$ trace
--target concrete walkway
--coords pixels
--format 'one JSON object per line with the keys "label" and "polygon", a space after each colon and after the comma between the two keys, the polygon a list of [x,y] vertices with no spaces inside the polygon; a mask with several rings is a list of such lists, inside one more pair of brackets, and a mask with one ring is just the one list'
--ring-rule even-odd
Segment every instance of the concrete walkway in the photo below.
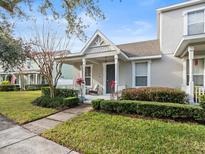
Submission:
{"label": "concrete walkway", "polygon": [[89,105],[82,105],[75,108],[68,109],[64,111],[55,114],[39,120],[23,125],[22,127],[14,124],[7,120],[2,117],[0,123],[0,126],[4,126],[1,123],[5,123],[7,127],[2,127],[2,129],[0,129],[0,154],[78,154],[78,153],[60,145],[56,143],[39,136],[37,135],[48,129],[55,127],[58,124],[70,119],[82,113],[87,112],[91,110],[91,106]]}
{"label": "concrete walkway", "polygon": [[24,128],[27,129],[36,134],[39,134],[43,132],[48,129],[54,128],[56,125],[68,120],[74,117],[75,117],[80,114],[83,113],[90,111],[92,109],[90,105],[86,104],[83,104],[77,107],[68,109],[58,113],[52,115],[47,117],[30,123],[23,125]]}

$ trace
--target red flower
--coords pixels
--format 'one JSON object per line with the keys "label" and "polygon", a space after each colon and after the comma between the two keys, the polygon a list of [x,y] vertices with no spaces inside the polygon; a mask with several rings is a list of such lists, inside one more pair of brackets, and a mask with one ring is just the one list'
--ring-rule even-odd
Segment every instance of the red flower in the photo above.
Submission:
{"label": "red flower", "polygon": [[77,84],[81,86],[83,83],[84,85],[84,80],[81,78],[77,78],[76,81]]}
{"label": "red flower", "polygon": [[114,89],[115,87],[115,81],[113,79],[110,84],[110,88]]}

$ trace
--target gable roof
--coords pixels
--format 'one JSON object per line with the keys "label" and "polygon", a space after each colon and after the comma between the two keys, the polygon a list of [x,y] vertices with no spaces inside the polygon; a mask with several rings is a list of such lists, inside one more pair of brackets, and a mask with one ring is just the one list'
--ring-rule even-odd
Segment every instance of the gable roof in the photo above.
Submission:
{"label": "gable roof", "polygon": [[93,35],[85,45],[81,51],[81,54],[83,54],[87,51],[86,50],[89,46],[94,40],[97,36],[99,36],[107,42],[109,43],[107,44],[113,45],[111,46],[115,47],[115,48],[118,52],[119,49],[115,46],[113,42],[108,39],[100,30],[96,30],[96,31]]}
{"label": "gable roof", "polygon": [[133,57],[139,57],[152,56],[161,55],[160,48],[159,40],[148,40],[150,41],[137,42],[125,44],[123,44],[118,45],[116,46],[130,58]]}
{"label": "gable roof", "polygon": [[85,55],[87,51],[87,50],[97,36],[99,36],[104,40],[110,45],[111,45],[116,52],[119,53],[128,60],[148,59],[152,59],[161,58],[161,54],[159,40],[151,40],[147,41],[130,43],[124,44],[116,45],[106,37],[103,33],[98,30],[94,33],[94,34],[85,45],[81,51],[82,52],[76,53],[72,53],[65,57],[81,57]]}

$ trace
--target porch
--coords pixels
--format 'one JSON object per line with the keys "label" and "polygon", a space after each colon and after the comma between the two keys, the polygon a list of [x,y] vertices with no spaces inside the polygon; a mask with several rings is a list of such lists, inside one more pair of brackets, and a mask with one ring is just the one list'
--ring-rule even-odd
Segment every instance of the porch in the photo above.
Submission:
{"label": "porch", "polygon": [[184,37],[177,48],[174,55],[177,57],[181,58],[183,62],[183,83],[182,88],[188,95],[189,93],[189,101],[192,103],[199,103],[200,101],[200,96],[205,94],[205,51],[204,53],[205,46],[204,41],[205,43],[205,36],[203,33],[202,35],[186,36],[184,36]]}
{"label": "porch", "polygon": [[[119,70],[120,64],[120,63],[124,61],[123,57],[121,55],[113,53],[112,55],[104,55],[100,54],[94,56],[93,53],[91,58],[90,56],[80,57],[70,58],[63,63],[69,64],[74,66],[75,70],[75,75],[73,81],[74,81],[73,86],[73,88],[78,89],[79,89],[79,86],[75,82],[77,78],[82,78],[85,82],[83,85],[83,94],[88,100],[92,100],[94,98],[101,98],[106,99],[110,98],[110,93],[115,93],[119,91],[120,91],[126,87],[126,85],[124,85],[120,84],[119,80],[120,68]],[[111,86],[112,82],[114,82],[114,87]]]}
{"label": "porch", "polygon": [[5,80],[9,80],[9,76],[10,76],[14,75],[16,79],[15,80],[15,84],[19,85],[21,89],[25,89],[26,84],[27,85],[31,85],[35,84],[36,85],[41,84],[45,84],[45,82],[46,82],[42,76],[41,74],[40,76],[40,72],[36,71],[25,71],[23,72],[8,72],[0,73],[0,82]]}

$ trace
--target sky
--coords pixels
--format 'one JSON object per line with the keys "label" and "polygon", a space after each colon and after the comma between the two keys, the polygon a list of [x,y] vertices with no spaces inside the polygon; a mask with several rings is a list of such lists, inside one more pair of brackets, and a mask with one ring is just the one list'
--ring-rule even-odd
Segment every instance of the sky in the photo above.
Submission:
{"label": "sky", "polygon": [[[157,35],[157,24],[156,9],[185,1],[186,0],[120,0],[100,0],[98,5],[105,14],[106,19],[101,21],[94,21],[82,14],[81,15],[84,19],[85,23],[91,25],[85,32],[89,39],[97,29],[98,29],[108,37],[113,43],[117,44],[121,44],[125,43],[142,41],[147,40],[156,39]],[[17,37],[32,37],[32,28],[28,26],[30,25],[28,22],[21,22],[17,21],[14,33]],[[64,30],[66,26],[66,22],[63,19],[58,21],[52,21],[47,23],[51,28],[61,30],[60,33],[62,35],[66,35]],[[69,48],[72,52],[80,52],[80,51],[85,43],[75,38],[71,42]],[[36,22],[37,27],[42,27],[42,23],[44,18],[43,16],[36,12],[35,14],[38,18],[38,22]]]}

